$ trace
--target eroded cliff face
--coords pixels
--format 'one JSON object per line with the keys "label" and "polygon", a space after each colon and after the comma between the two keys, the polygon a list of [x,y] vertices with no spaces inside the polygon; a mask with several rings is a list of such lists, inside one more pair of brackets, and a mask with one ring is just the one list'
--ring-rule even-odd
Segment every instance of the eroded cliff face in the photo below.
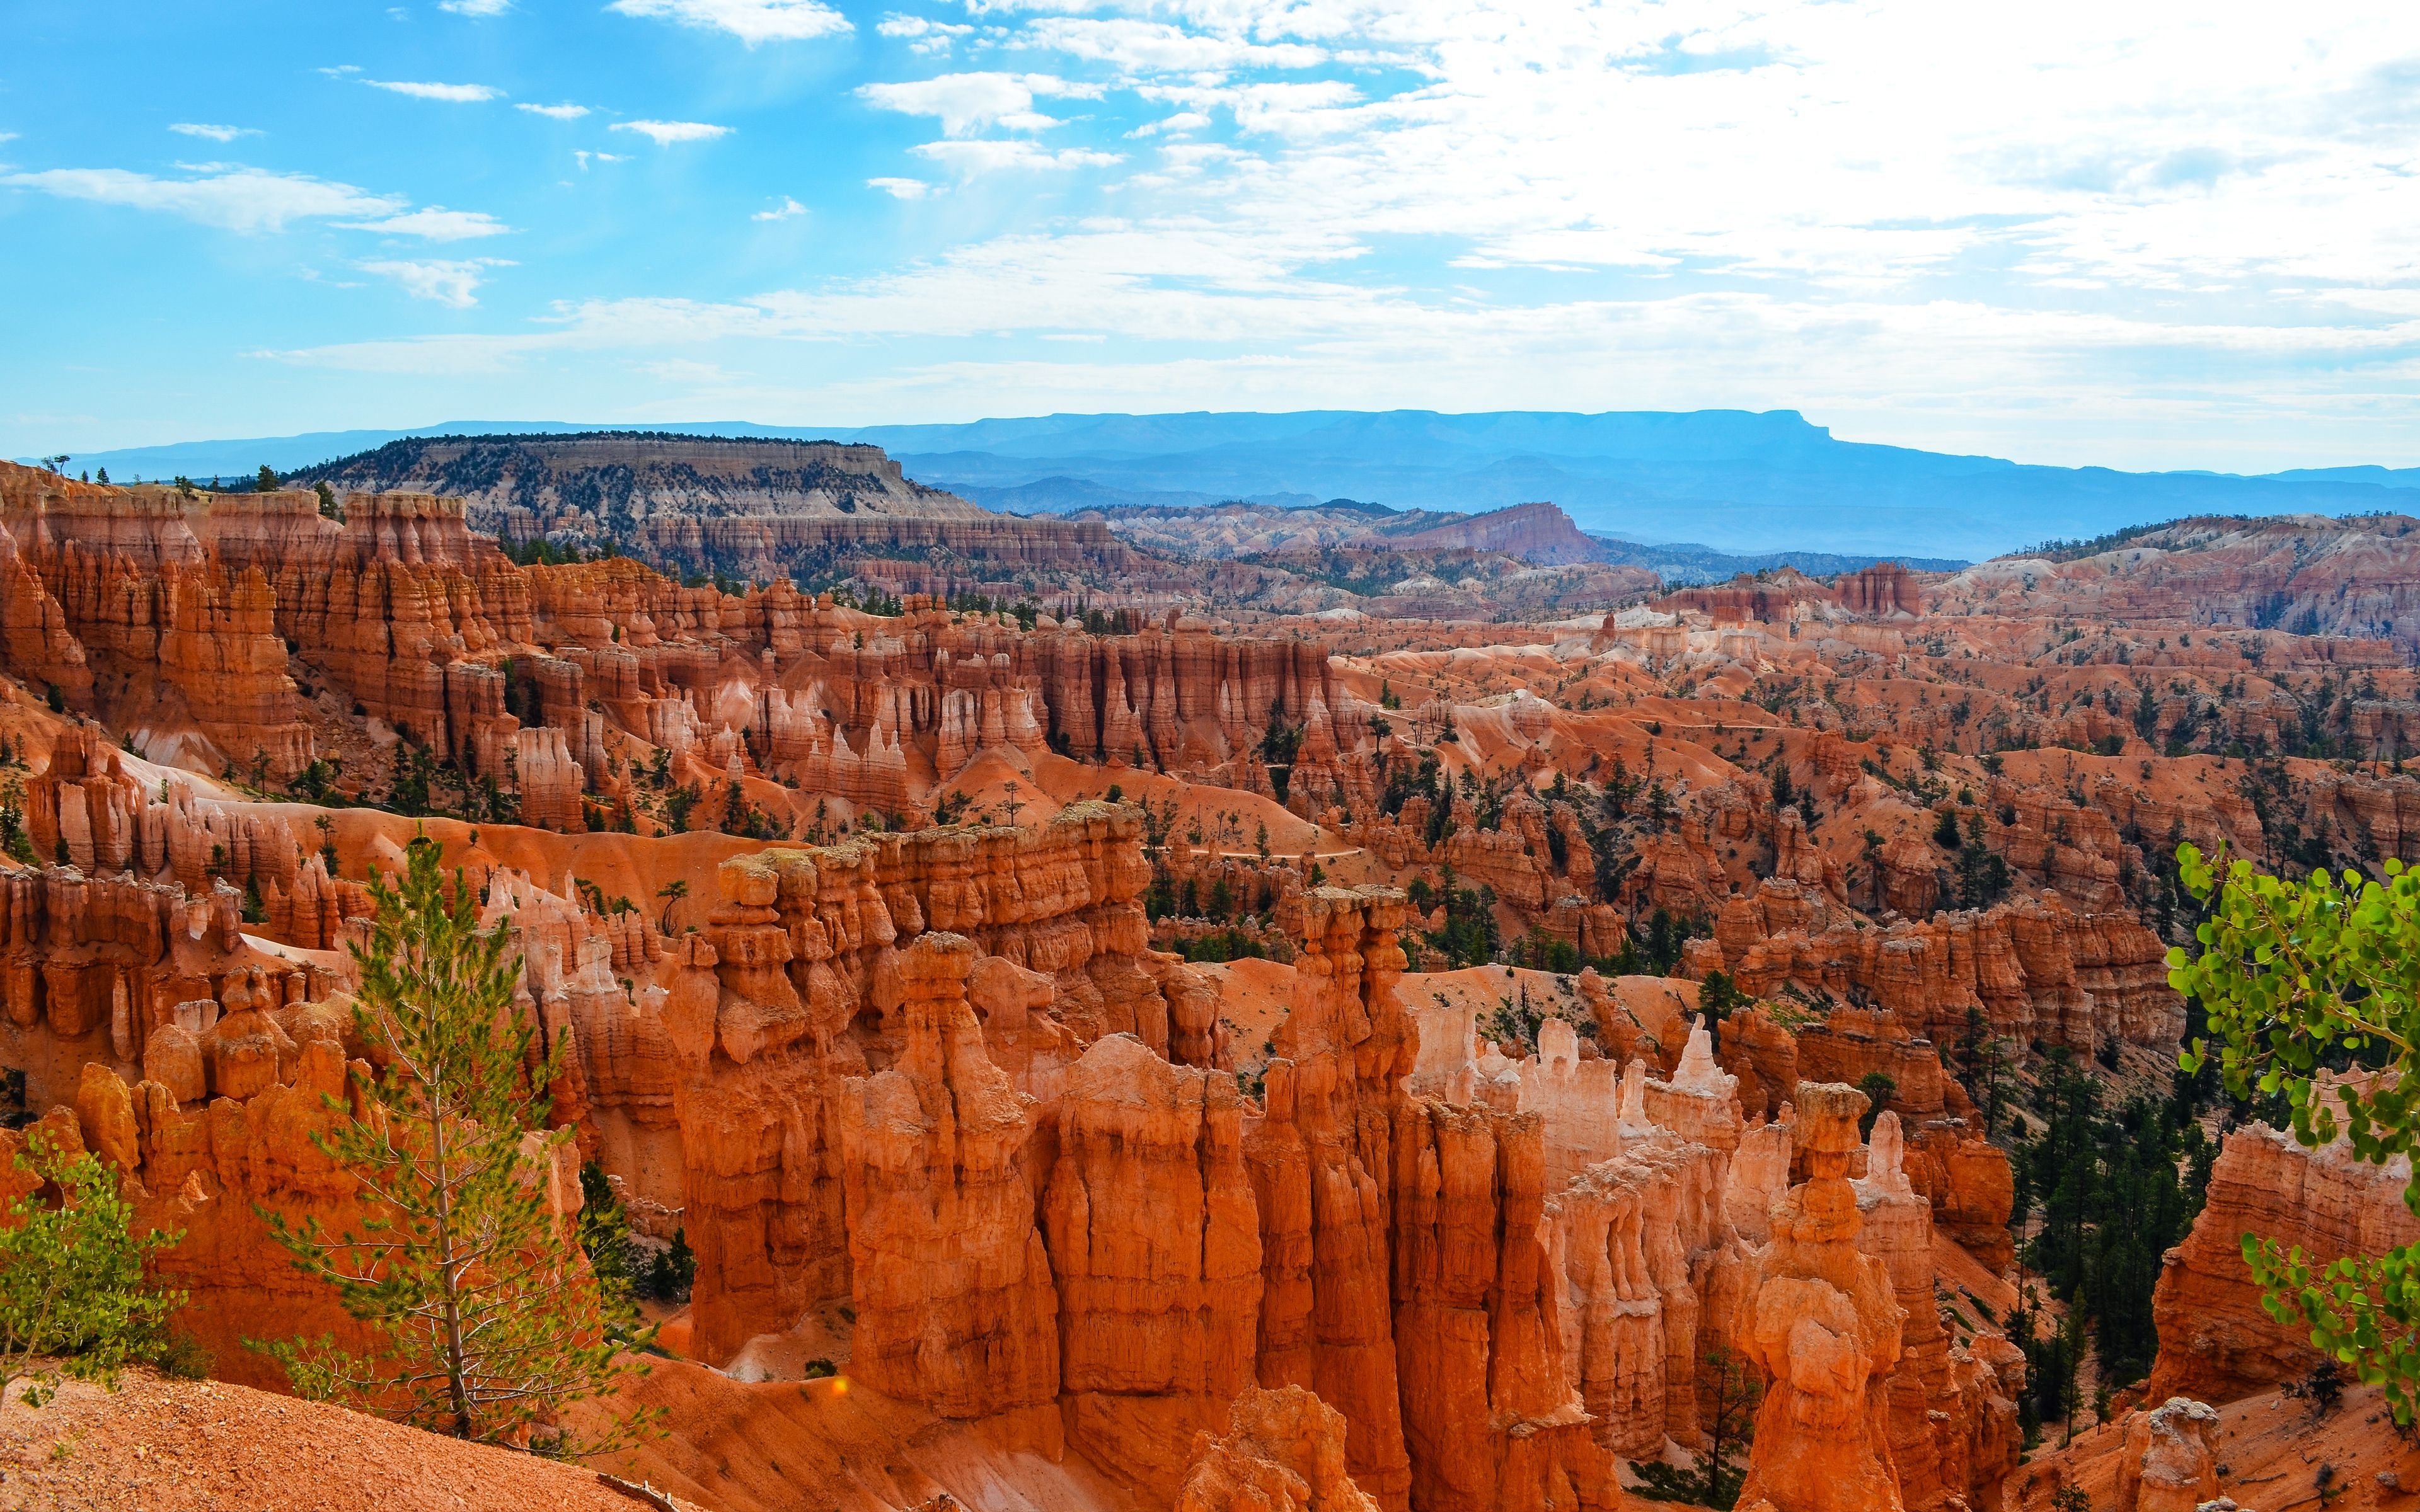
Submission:
{"label": "eroded cliff face", "polygon": [[[1710,1034],[1655,1017],[1649,981],[1597,984],[1606,1012],[1632,1001],[1678,1050],[1619,1074],[1553,1019],[1544,1058],[1505,1058],[1459,1021],[1407,1009],[1398,893],[1314,887],[1296,898],[1302,940],[1260,1080],[1241,1086],[1214,1034],[1219,991],[1196,969],[1143,948],[1140,818],[1128,807],[1076,804],[1047,825],[870,836],[842,847],[759,847],[723,860],[697,926],[675,935],[485,863],[486,918],[510,926],[526,965],[520,1009],[570,1055],[551,1118],[686,1232],[700,1257],[689,1346],[707,1361],[772,1359],[767,1336],[809,1337],[861,1388],[952,1420],[1012,1424],[1017,1441],[1081,1454],[1151,1505],[1200,1501],[1238,1479],[1328,1488],[1303,1504],[1496,1511],[1621,1505],[1616,1462],[1702,1443],[1700,1391],[1710,1350],[1750,1350],[1745,1317],[1776,1254],[1794,1124],[1743,1117],[1740,1078],[1718,1065]],[[59,868],[11,903],[20,1046],[39,1041],[82,1138],[111,1153],[158,1221],[188,1229],[170,1269],[194,1293],[194,1332],[251,1367],[237,1341],[300,1319],[338,1324],[260,1232],[251,1205],[342,1221],[350,1191],[308,1143],[363,1049],[348,1042],[341,962],[276,977],[238,930],[233,888],[190,903],[175,883],[92,882]],[[2004,1384],[1929,1324],[1899,1354],[1867,1343],[1881,1455],[1896,1455],[1910,1506],[1988,1493],[2013,1449]],[[1906,1182],[1893,1120],[1877,1132],[1862,1242],[1887,1292],[1930,1295],[1934,1204]],[[1296,1449],[1202,1450],[1273,1412]],[[113,1060],[110,1017],[120,1005],[132,1057]]]}
{"label": "eroded cliff face", "polygon": [[[354,1182],[312,1143],[360,1108],[354,1076],[369,1070],[345,998],[328,998],[329,975],[250,948],[204,902],[183,916],[162,916],[174,891],[142,884],[92,882],[62,870],[33,880],[11,900],[11,955],[36,964],[10,977],[8,1033],[0,1035],[12,1065],[30,1061],[29,1103],[47,1112],[24,1133],[0,1129],[0,1187],[23,1183],[13,1160],[27,1137],[95,1152],[118,1177],[139,1229],[170,1228],[182,1237],[155,1262],[163,1283],[189,1295],[174,1322],[213,1354],[217,1374],[250,1384],[283,1387],[282,1371],[243,1341],[332,1335],[355,1349],[370,1340],[328,1288],[302,1277],[260,1218],[263,1210],[294,1223],[312,1217],[338,1230],[359,1222]],[[560,1212],[577,1211],[576,1156],[565,1151],[566,1164],[549,1176]],[[89,1022],[93,996],[114,1003],[112,1021]]]}
{"label": "eroded cliff face", "polygon": [[1733,894],[1716,916],[1710,940],[1691,943],[1690,965],[1696,973],[1722,969],[1753,996],[1772,996],[1790,987],[1872,1004],[1893,1014],[1918,1037],[1947,1044],[1965,1032],[1969,1010],[1980,1010],[1989,1032],[2021,1044],[2063,1044],[2086,1053],[2104,1041],[2172,1046],[2184,1027],[2181,998],[2165,983],[2164,943],[2129,912],[2078,912],[2054,893],[2040,900],[1949,913],[1874,928],[1793,882],[1768,879],[1752,893]]}
{"label": "eroded cliff face", "polygon": [[[2009,1196],[2006,1158],[1940,1103],[1940,1071],[1929,1045],[1900,1046],[1930,1065],[1931,1081],[1910,1077],[1918,1102],[1933,1087],[1931,1131],[1960,1158],[1996,1171],[1996,1180],[1966,1172],[1931,1197],[1909,1180],[1910,1150],[1895,1112],[1878,1121],[1871,1150],[1857,1148],[1853,1117],[1838,1159],[1865,1172],[1844,1214],[1831,1187],[1815,1189],[1828,1217],[1811,1250],[1791,1249],[1793,1164],[1819,1177],[1827,1165],[1807,1143],[1797,1101],[1833,1095],[1817,1076],[1766,1071],[1779,1114],[1767,1123],[1760,1092],[1750,1123],[1742,1118],[1744,1078],[1719,1065],[1708,1027],[1657,1026],[1681,1046],[1665,1077],[1648,1058],[1620,1063],[1597,1051],[1613,1037],[1600,1029],[1586,1042],[1559,1017],[1540,1026],[1538,1054],[1512,1056],[1477,1037],[1470,1008],[1418,1005],[1423,1050],[1411,1089],[1538,1127],[1547,1180],[1544,1211],[1562,1380],[1588,1413],[1587,1439],[1594,1456],[1654,1459],[1668,1443],[1696,1450],[1707,1427],[1703,1399],[1722,1351],[1759,1361],[1769,1381],[1787,1365],[1790,1340],[1751,1350],[1760,1274],[1829,1277],[1858,1317],[1884,1318],[1878,1296],[1912,1317],[1903,1344],[1867,1340],[1855,1413],[1884,1475],[1909,1507],[1990,1504],[2020,1451],[2016,1403],[2024,1375],[2021,1352],[1991,1331],[1953,1345],[1935,1313],[1936,1233],[1947,1242],[1960,1231],[1936,1218],[1944,1211],[1973,1217],[1994,1249],[2005,1252]],[[1778,1047],[1790,1065],[1826,1063],[1813,1028],[1796,1037],[1767,1023],[1767,1052]],[[1783,1507],[1830,1473],[1778,1469],[1763,1494]],[[1833,1435],[1851,1420],[1830,1407],[1799,1403],[1786,1421]],[[1618,995],[1600,984],[1578,1001],[1604,1020]],[[1776,1465],[1809,1451],[1777,1428],[1771,1451]],[[1774,1291],[1782,1313],[1807,1300],[1792,1283]],[[1591,1463],[1586,1450],[1565,1455],[1566,1467]],[[1727,1044],[1742,1026],[1737,1017],[1724,1026]]]}
{"label": "eroded cliff face", "polygon": [[2320,1361],[2304,1327],[2280,1324],[2268,1316],[2242,1255],[2243,1236],[2251,1233],[2301,1250],[2315,1271],[2347,1255],[2378,1255],[2420,1241],[2420,1223],[2403,1203],[2410,1171],[2402,1156],[2381,1167],[2356,1160],[2344,1140],[2313,1151],[2298,1146],[2289,1134],[2262,1124],[2248,1124],[2226,1135],[2214,1166],[2204,1207],[2183,1242],[2167,1252],[2152,1303],[2161,1347],[2144,1397],[2154,1402],[2178,1395],[2219,1404],[2307,1375]]}
{"label": "eroded cliff face", "polygon": [[[630,559],[523,568],[470,528],[463,501],[405,490],[349,494],[329,519],[311,492],[222,495],[78,484],[33,468],[0,468],[0,668],[99,716],[148,762],[275,786],[309,767],[348,793],[384,791],[402,743],[427,750],[469,795],[482,783],[511,798],[520,822],[570,832],[661,815],[661,802],[634,785],[644,771],[658,792],[761,782],[758,797],[785,810],[782,784],[855,813],[910,814],[987,751],[1022,769],[1046,749],[1272,795],[1290,779],[1299,810],[1368,795],[1366,722],[1314,640],[1222,636],[1172,613],[1132,634],[1096,634],[1046,616],[1030,630],[1002,616],[955,615],[917,598],[907,616],[869,615],[800,592],[773,565],[742,594],[682,585]],[[926,548],[1009,521],[918,517],[892,525],[939,532]],[[1262,749],[1272,729],[1293,733],[1274,776]]]}

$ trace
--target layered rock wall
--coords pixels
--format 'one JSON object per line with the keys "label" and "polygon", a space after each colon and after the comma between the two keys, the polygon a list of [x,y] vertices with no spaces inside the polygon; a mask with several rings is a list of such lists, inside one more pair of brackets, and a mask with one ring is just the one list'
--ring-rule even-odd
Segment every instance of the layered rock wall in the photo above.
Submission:
{"label": "layered rock wall", "polygon": [[2376,1255],[2420,1242],[2420,1224],[2402,1200],[2411,1175],[2403,1156],[2381,1167],[2358,1161],[2343,1140],[2317,1150],[2304,1149],[2288,1134],[2263,1124],[2249,1124],[2226,1135],[2213,1169],[2204,1207],[2183,1242],[2167,1252],[2152,1303],[2161,1347],[2145,1395],[2153,1401],[2179,1395],[2220,1404],[2305,1375],[2320,1362],[2306,1327],[2283,1325],[2269,1318],[2242,1253],[2244,1235],[2252,1234],[2300,1249],[2315,1271],[2347,1255]]}

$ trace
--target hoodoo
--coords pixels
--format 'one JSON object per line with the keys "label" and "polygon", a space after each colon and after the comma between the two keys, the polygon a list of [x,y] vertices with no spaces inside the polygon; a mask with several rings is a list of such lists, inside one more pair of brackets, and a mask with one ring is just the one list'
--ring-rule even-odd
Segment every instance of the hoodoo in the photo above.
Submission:
{"label": "hoodoo", "polygon": [[[2329,1260],[2413,1242],[2401,1166],[2296,1143],[2263,1104],[2174,1069],[2194,1018],[2169,974],[2205,908],[2180,846],[2276,867],[2420,862],[2420,784],[2398,763],[2413,674],[2374,640],[2186,619],[2117,586],[2149,555],[2037,576],[2038,598],[1983,594],[1986,572],[1775,572],[1532,624],[1536,575],[1606,570],[1529,551],[1531,514],[1339,539],[1353,563],[1471,570],[1438,594],[1505,594],[1493,618],[1272,613],[1242,554],[1179,555],[1136,536],[1085,559],[1001,555],[925,593],[870,562],[792,571],[807,529],[934,531],[964,546],[1022,523],[947,506],[861,447],[665,472],[668,440],[431,442],[331,466],[351,487],[232,494],[0,471],[0,1038],[5,1189],[42,1212],[77,1151],[120,1196],[177,1303],[166,1332],[220,1379],[272,1393],[325,1384],[247,1340],[373,1351],[395,1339],[277,1239],[362,1225],[387,1200],[334,1152],[346,1129],[408,1127],[375,960],[413,865],[463,880],[462,930],[496,932],[524,1134],[525,1249],[561,1242],[600,1354],[652,1338],[654,1372],[547,1409],[537,1431],[615,1444],[612,1473],[709,1507],[1584,1512],[1663,1498],[1791,1511],[2023,1509],[2086,1485],[2149,1505],[2244,1485],[2228,1412],[2342,1395],[2304,1328],[2278,1323],[2242,1256],[2247,1231]],[[740,556],[598,555],[577,479],[628,463],[650,529],[762,530]],[[2156,569],[2173,580],[2243,535],[2176,531]],[[504,470],[471,502],[442,488],[484,456]],[[1116,552],[1144,565],[1123,586],[1085,576]]]}

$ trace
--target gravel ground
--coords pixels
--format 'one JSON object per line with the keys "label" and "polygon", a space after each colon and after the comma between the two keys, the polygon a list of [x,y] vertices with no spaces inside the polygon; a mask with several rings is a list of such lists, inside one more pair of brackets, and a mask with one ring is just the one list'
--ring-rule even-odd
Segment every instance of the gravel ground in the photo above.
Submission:
{"label": "gravel ground", "polygon": [[223,1382],[176,1381],[130,1372],[115,1395],[83,1382],[67,1382],[54,1401],[37,1411],[13,1400],[0,1407],[0,1512],[56,1512],[123,1508],[152,1512],[347,1512],[388,1508],[408,1512],[645,1512],[648,1504],[604,1486],[588,1471],[503,1449],[469,1444],[327,1405],[278,1396]]}

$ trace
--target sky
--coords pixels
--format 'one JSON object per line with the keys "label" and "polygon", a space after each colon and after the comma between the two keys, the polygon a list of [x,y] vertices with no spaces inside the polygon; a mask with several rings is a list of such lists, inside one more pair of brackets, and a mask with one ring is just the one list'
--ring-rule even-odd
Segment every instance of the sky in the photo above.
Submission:
{"label": "sky", "polygon": [[2253,471],[2420,460],[2420,6],[2389,4],[1824,3],[1270,0],[437,0],[433,3],[10,0],[0,74],[0,455],[471,419],[861,424],[1106,409],[1796,409],[1842,437],[2051,463]]}

